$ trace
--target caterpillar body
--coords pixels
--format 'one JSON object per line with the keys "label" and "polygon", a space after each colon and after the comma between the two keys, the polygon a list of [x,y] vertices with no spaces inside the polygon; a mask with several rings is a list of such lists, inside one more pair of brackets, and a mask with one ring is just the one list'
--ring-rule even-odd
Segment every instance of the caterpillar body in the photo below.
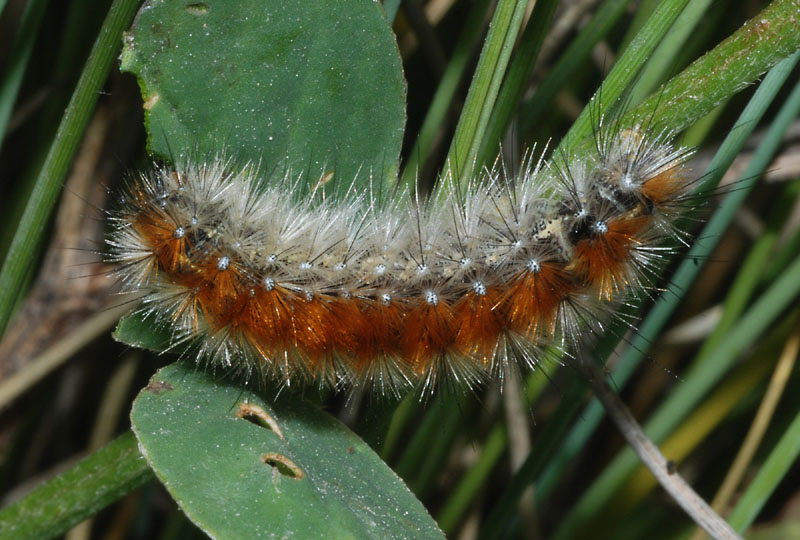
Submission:
{"label": "caterpillar body", "polygon": [[415,385],[429,391],[445,380],[470,386],[519,366],[535,369],[545,345],[554,345],[569,353],[587,332],[601,332],[604,311],[653,285],[651,273],[662,252],[663,240],[676,234],[672,224],[687,194],[684,164],[689,151],[671,146],[670,133],[654,134],[634,127],[598,139],[593,156],[562,158],[547,162],[527,156],[519,174],[511,177],[500,167],[485,171],[462,188],[446,173],[437,192],[426,201],[398,195],[385,205],[359,192],[333,202],[318,193],[296,202],[285,185],[265,188],[254,166],[234,168],[223,158],[171,167],[161,166],[130,181],[120,207],[112,213],[113,230],[107,239],[115,272],[125,291],[142,293],[141,312],[172,329],[173,343],[193,342],[199,360],[287,384],[310,382],[341,388],[368,384],[393,393]]}

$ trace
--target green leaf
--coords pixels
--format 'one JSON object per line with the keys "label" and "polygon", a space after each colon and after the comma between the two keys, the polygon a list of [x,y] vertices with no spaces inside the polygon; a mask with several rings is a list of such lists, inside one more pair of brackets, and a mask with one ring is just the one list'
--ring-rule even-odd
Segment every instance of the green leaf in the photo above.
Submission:
{"label": "green leaf", "polygon": [[172,339],[170,330],[166,326],[159,324],[153,324],[141,313],[136,312],[127,315],[120,320],[112,336],[116,340],[131,346],[157,352],[163,352],[169,350]]}
{"label": "green leaf", "polygon": [[[396,43],[379,4],[360,1],[290,2],[251,0],[234,3],[214,0],[194,3],[171,2],[147,3],[139,13],[122,52],[122,69],[137,75],[145,103],[150,152],[170,161],[217,155],[223,150],[237,162],[258,162],[265,177],[281,179],[286,169],[302,179],[293,196],[300,196],[314,186],[322,173],[334,171],[336,191],[342,193],[350,187],[366,189],[373,175],[388,182],[395,179],[405,122],[405,83]],[[117,341],[162,352],[169,347],[169,332],[136,315],[123,318],[114,335]]]}
{"label": "green leaf", "polygon": [[237,161],[260,162],[262,169],[280,178],[287,168],[313,185],[322,174],[335,171],[338,192],[343,193],[357,176],[360,184],[368,183],[371,172],[381,178],[395,178],[405,120],[405,86],[397,48],[379,3],[359,1],[286,2],[275,0],[243,0],[238,2],[208,0],[201,2],[149,2],[140,11],[122,53],[122,69],[137,75],[144,99],[150,151],[170,161],[217,156],[223,150]]}
{"label": "green leaf", "polygon": [[256,394],[179,362],[160,370],[136,399],[131,416],[134,431],[153,470],[192,521],[214,538],[253,538],[262,535],[302,538],[423,538],[442,537],[436,525],[411,492],[365,443],[333,418],[287,392],[273,403]]}

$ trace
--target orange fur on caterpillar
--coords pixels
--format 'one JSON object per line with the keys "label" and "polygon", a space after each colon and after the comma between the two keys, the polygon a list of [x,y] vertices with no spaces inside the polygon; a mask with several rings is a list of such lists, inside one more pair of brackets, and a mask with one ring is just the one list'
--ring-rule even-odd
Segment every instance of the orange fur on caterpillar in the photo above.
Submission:
{"label": "orange fur on caterpillar", "polygon": [[651,286],[649,274],[662,252],[655,248],[674,232],[671,224],[686,184],[681,168],[688,152],[672,147],[666,135],[653,137],[633,128],[609,137],[597,154],[553,164],[527,159],[516,178],[491,170],[470,181],[465,193],[444,180],[429,202],[415,204],[402,193],[383,207],[361,195],[337,201],[315,196],[296,202],[284,188],[264,188],[251,166],[232,171],[225,159],[158,168],[131,181],[120,208],[113,213],[114,230],[108,240],[117,275],[127,291],[143,292],[142,312],[171,328],[174,343],[193,341],[200,359],[248,375],[253,372],[288,385],[300,381],[340,387],[369,384],[394,391],[417,385],[430,390],[445,378],[471,386],[506,370],[513,361],[534,369],[544,344],[571,349],[600,317],[586,317]]}

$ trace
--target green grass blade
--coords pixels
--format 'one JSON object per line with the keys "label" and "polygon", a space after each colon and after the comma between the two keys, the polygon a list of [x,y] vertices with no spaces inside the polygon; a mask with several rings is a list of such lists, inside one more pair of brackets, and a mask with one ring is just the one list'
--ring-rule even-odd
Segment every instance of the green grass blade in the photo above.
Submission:
{"label": "green grass blade", "polygon": [[521,496],[527,487],[534,481],[557,454],[558,446],[566,434],[570,424],[562,419],[571,419],[578,413],[587,389],[587,384],[583,379],[576,377],[571,382],[556,412],[552,415],[552,419],[544,427],[529,455],[523,464],[514,476],[503,494],[493,507],[480,532],[479,538],[488,540],[501,537],[504,532]]}
{"label": "green grass blade", "polygon": [[478,166],[490,163],[497,153],[497,149],[527,86],[528,80],[532,72],[543,42],[551,25],[557,2],[556,0],[541,0],[536,2],[533,12],[520,40],[520,44],[514,56],[498,96],[496,105],[490,119],[482,145]]}
{"label": "green grass blade", "polygon": [[489,121],[525,12],[527,4],[527,0],[500,0],[496,9],[456,130],[447,158],[448,167],[453,174],[456,182],[461,183],[469,179]]}
{"label": "green grass blade", "polygon": [[[465,415],[457,398],[451,395],[442,397],[427,410],[425,415],[419,420],[413,437],[409,442],[403,454],[394,468],[397,474],[406,480],[414,492],[418,493],[423,484],[427,484],[430,468],[438,469],[438,465],[443,458],[441,449],[443,442],[450,443],[461,425]],[[425,464],[426,471],[419,470],[421,462]]]}
{"label": "green grass blade", "polygon": [[[800,47],[800,34],[796,17],[797,4],[792,0],[776,0],[712,50],[697,60],[661,88],[658,92],[626,114],[620,123],[624,126],[641,125],[657,130],[666,129],[676,133],[682,131],[748,85],[757,81],[760,76],[780,61],[795,53]],[[585,124],[571,130],[567,143],[577,143],[591,134],[591,125]]]}
{"label": "green grass blade", "polygon": [[[765,167],[777,146],[774,141],[782,135],[785,125],[777,120],[771,128],[773,144],[765,144],[758,162],[754,159],[743,176],[751,180],[728,196],[714,216],[700,235],[704,240],[694,246],[671,280],[670,291],[663,295],[648,315],[612,374],[613,381],[622,388],[644,355],[679,303],[683,295],[702,267],[698,261],[706,260],[721,234],[727,227],[755,181],[754,174]],[[708,171],[710,182],[718,181],[737,154],[797,62],[798,53],[774,68],[763,82],[741,116],[737,125],[742,127],[733,129],[710,165]],[[550,466],[555,470],[544,474],[560,476],[557,470],[563,470],[588,439],[603,415],[598,403],[594,401],[583,415],[583,421],[573,430],[568,439],[569,447],[558,453],[558,458]],[[627,452],[627,468],[619,479],[613,465],[607,468],[601,477],[595,482],[595,486],[607,482],[615,487],[606,487],[601,491],[607,495],[613,492],[638,462],[632,452]],[[582,498],[573,512],[597,513],[597,509],[587,510],[581,505],[592,505],[603,499],[591,491],[599,487],[592,487]],[[571,535],[570,519],[565,519],[562,526],[564,537]],[[793,103],[783,109],[783,121],[792,116]]]}
{"label": "green grass blade", "polygon": [[[596,127],[597,119],[602,117],[603,111],[617,102],[617,101],[636,78],[642,67],[661,41],[668,30],[686,5],[689,0],[666,0],[661,2],[610,72],[588,105],[574,123],[560,144],[560,148],[569,149],[574,144],[591,135]],[[595,101],[599,107],[599,112],[594,106]]]}
{"label": "green grass blade", "polygon": [[729,517],[729,522],[738,532],[744,532],[752,523],[780,482],[785,476],[790,467],[794,465],[800,454],[800,415],[798,413],[762,466],[755,478],[739,501]]}
{"label": "green grass blade", "polygon": [[687,4],[648,60],[642,72],[637,78],[635,84],[626,98],[632,104],[637,104],[655,90],[673,65],[676,58],[685,46],[697,26],[702,20],[711,4],[711,0],[696,0]]}
{"label": "green grass blade", "polygon": [[[800,258],[799,256],[777,281],[759,299],[754,305],[731,330],[725,340],[711,353],[709,361],[692,369],[683,382],[645,425],[645,432],[656,442],[664,439],[669,433],[688,413],[714,384],[724,375],[741,352],[755,341],[795,299],[800,291]],[[589,520],[598,515],[612,495],[638,465],[638,460],[632,450],[626,449],[610,464],[581,498],[556,532],[553,538],[570,538],[587,526]]]}
{"label": "green grass blade", "polygon": [[66,471],[39,486],[23,498],[0,511],[0,537],[6,540],[40,539],[54,537],[64,532],[87,517],[153,478],[153,473],[138,449],[134,433],[128,432]]}
{"label": "green grass blade", "polygon": [[591,20],[573,41],[556,63],[546,78],[542,81],[529,100],[523,103],[519,116],[519,132],[524,136],[528,135],[542,116],[552,105],[556,95],[568,81],[581,67],[589,56],[592,49],[610,30],[623,14],[630,0],[606,0],[597,10]]}
{"label": "green grass blade", "polygon": [[0,144],[6,132],[11,115],[33,47],[44,12],[46,2],[42,0],[31,0],[26,7],[17,36],[12,47],[12,53],[0,84]]}
{"label": "green grass blade", "polygon": [[39,242],[61,190],[61,186],[108,74],[120,48],[123,31],[128,28],[139,4],[139,0],[114,0],[90,54],[42,168],[13,239],[0,274],[0,335],[4,331],[18,296],[22,291],[22,285],[27,273],[33,264]]}
{"label": "green grass blade", "polygon": [[633,19],[628,27],[622,40],[619,50],[624,51],[630,44],[650,17],[661,0],[642,0],[639,4]]}
{"label": "green grass blade", "polygon": [[[696,260],[706,260],[713,246],[708,241],[695,246],[676,274],[681,282],[661,298],[644,322],[637,335],[613,372],[612,377],[616,384],[622,387],[632,374],[648,347],[679,303],[682,293],[700,270]],[[726,140],[708,170],[706,186],[719,180],[739,151],[792,69],[797,60],[796,55],[776,68],[768,75],[743,113],[737,125]],[[548,463],[541,482],[537,487],[537,493],[548,492],[585,444],[605,414],[596,399],[581,415],[581,420],[570,433],[564,445]],[[741,200],[730,199],[723,205],[732,205],[731,209],[712,224],[700,235],[704,238],[717,238],[729,223],[733,213]],[[518,497],[525,487],[536,478],[524,466],[510,483]],[[488,520],[496,524],[501,522],[496,513],[504,511],[498,505]],[[511,486],[503,497],[506,508],[513,508],[515,502],[505,500],[511,491]],[[566,422],[572,415],[566,417],[558,415],[559,421]],[[499,527],[485,528],[495,534]],[[745,197],[743,192],[737,199]],[[523,480],[522,474],[528,474]]]}
{"label": "green grass blade", "polygon": [[461,479],[457,489],[450,498],[445,506],[437,517],[437,521],[441,529],[447,534],[451,534],[471,502],[475,493],[485,482],[489,474],[507,447],[507,429],[505,423],[498,423],[494,427],[484,443],[477,461],[471,466],[469,470]]}
{"label": "green grass blade", "polygon": [[411,188],[416,186],[417,175],[423,168],[434,147],[436,138],[447,115],[457,91],[462,76],[469,62],[473,48],[478,41],[489,4],[489,0],[478,0],[472,7],[466,22],[460,34],[451,58],[433,97],[414,146],[405,165],[402,180],[402,184]]}
{"label": "green grass blade", "polygon": [[[484,488],[488,477],[506,451],[509,442],[506,421],[500,419],[494,426],[484,442],[479,455],[474,464],[465,472],[440,512],[437,520],[444,533],[451,533],[476,497]],[[524,402],[528,404],[534,403],[545,388],[549,380],[542,372],[537,371],[530,374],[526,382],[524,391]]]}

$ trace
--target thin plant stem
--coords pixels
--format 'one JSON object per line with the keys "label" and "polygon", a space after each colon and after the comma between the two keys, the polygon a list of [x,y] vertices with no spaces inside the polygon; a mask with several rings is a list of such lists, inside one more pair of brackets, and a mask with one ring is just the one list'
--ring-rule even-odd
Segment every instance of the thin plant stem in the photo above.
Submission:
{"label": "thin plant stem", "polygon": [[610,388],[602,371],[593,361],[583,362],[583,367],[597,397],[603,405],[604,409],[628,443],[641,460],[654,475],[661,485],[695,522],[716,540],[729,540],[741,538],[693,489],[674,469],[674,465],[666,459],[655,444],[646,436],[641,427],[614,391]]}
{"label": "thin plant stem", "polygon": [[141,0],[114,0],[92,49],[38,177],[0,272],[0,336],[4,331],[18,298],[23,292],[23,285],[37,255],[38,245],[61,190],[62,184],[111,68],[115,61],[122,42],[122,33],[129,27]]}

